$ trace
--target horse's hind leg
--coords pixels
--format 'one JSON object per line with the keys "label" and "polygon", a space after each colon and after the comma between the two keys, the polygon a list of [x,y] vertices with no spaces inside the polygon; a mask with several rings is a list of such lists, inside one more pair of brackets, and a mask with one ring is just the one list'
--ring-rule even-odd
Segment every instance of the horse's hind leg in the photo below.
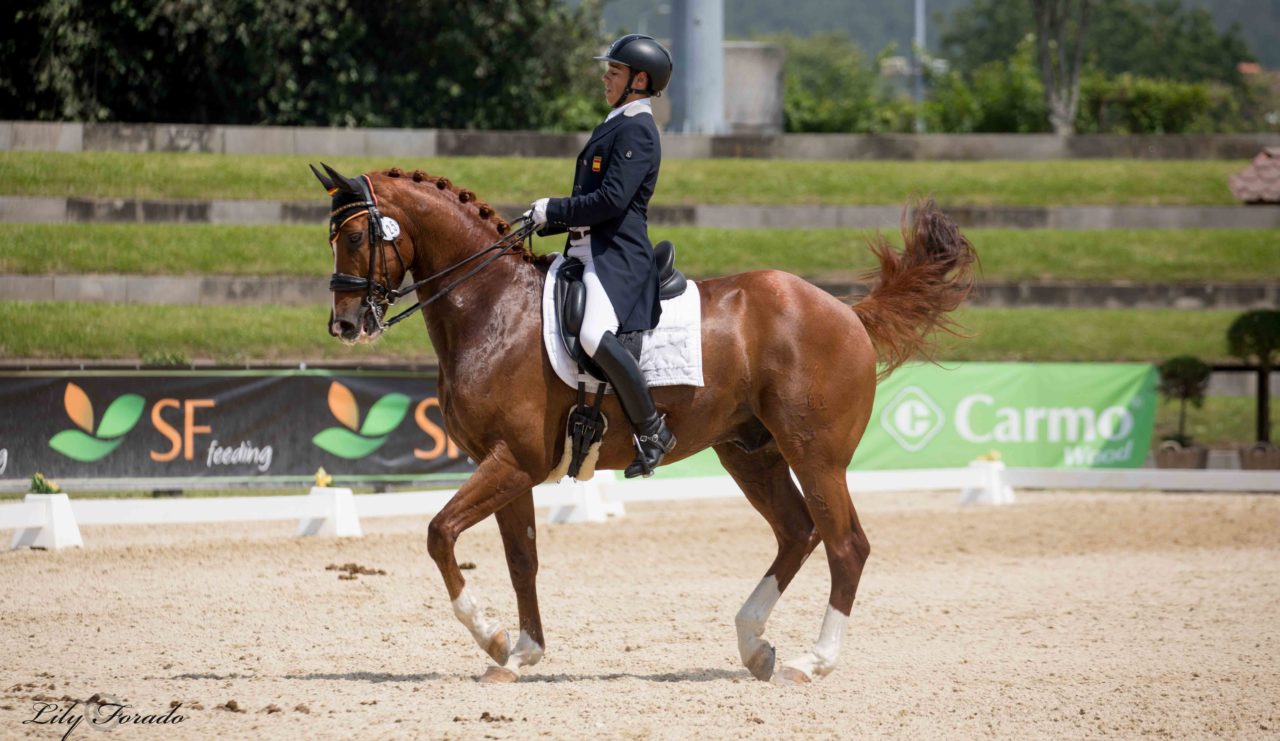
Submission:
{"label": "horse's hind leg", "polygon": [[869,543],[856,515],[848,491],[844,467],[836,464],[820,465],[801,463],[798,467],[792,464],[802,487],[808,509],[826,549],[832,582],[828,605],[818,640],[810,651],[786,663],[779,673],[780,679],[798,683],[808,682],[814,676],[824,676],[833,670],[837,662],[843,635],[863,569],[870,552]]}
{"label": "horse's hind leg", "polygon": [[428,550],[441,572],[456,616],[490,657],[500,665],[506,665],[510,655],[510,645],[505,631],[485,616],[481,605],[473,590],[469,590],[456,560],[455,549],[457,538],[462,532],[521,497],[531,497],[533,481],[529,475],[520,469],[505,448],[500,448],[481,462],[476,471],[463,485],[457,493],[433,519],[428,529]]}
{"label": "horse's hind leg", "polygon": [[787,464],[773,444],[750,454],[731,442],[714,447],[719,459],[752,504],[770,524],[778,543],[777,555],[762,579],[738,613],[735,621],[741,658],[744,664],[758,680],[769,680],[775,666],[775,649],[763,637],[766,623],[775,604],[819,541],[819,537],[801,496],[791,479]]}

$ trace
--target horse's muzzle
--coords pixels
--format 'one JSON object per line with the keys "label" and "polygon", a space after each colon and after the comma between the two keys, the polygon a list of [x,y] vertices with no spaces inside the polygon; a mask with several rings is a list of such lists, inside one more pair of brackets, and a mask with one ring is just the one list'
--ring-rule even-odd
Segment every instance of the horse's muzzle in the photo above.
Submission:
{"label": "horse's muzzle", "polygon": [[336,337],[345,343],[352,344],[363,341],[367,342],[376,338],[381,332],[374,316],[367,306],[362,304],[352,312],[344,312],[342,316],[336,315],[331,309],[331,313],[328,330],[331,336]]}

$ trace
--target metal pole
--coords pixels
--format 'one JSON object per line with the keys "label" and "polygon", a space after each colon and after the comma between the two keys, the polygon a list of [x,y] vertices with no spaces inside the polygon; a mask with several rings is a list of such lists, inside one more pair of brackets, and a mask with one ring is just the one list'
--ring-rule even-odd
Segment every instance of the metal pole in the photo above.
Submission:
{"label": "metal pole", "polygon": [[926,130],[922,110],[924,99],[924,66],[926,39],[925,30],[925,0],[915,0],[915,12],[913,56],[914,60],[913,71],[913,95],[917,110],[915,125],[916,133],[922,133]]}
{"label": "metal pole", "polygon": [[674,75],[670,87],[672,111],[670,129],[679,133],[720,134],[727,131],[724,116],[723,0],[677,0],[673,3],[672,15]]}

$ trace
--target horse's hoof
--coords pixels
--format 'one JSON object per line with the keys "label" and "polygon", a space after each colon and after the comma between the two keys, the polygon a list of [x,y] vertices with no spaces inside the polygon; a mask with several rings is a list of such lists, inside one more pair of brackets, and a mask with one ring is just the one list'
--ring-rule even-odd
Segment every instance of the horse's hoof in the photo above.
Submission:
{"label": "horse's hoof", "polygon": [[774,672],[776,657],[775,647],[768,643],[762,643],[745,665],[756,679],[763,681],[769,681]]}
{"label": "horse's hoof", "polygon": [[515,671],[501,666],[490,666],[486,671],[479,679],[479,683],[493,684],[508,683],[513,683],[519,680],[519,676]]}
{"label": "horse's hoof", "polygon": [[778,671],[774,679],[774,683],[789,685],[803,685],[811,683],[811,679],[807,674],[800,670],[792,667],[785,666]]}
{"label": "horse's hoof", "polygon": [[498,665],[505,665],[509,659],[510,653],[510,646],[508,636],[506,630],[498,630],[490,640],[489,644],[486,648],[486,652]]}

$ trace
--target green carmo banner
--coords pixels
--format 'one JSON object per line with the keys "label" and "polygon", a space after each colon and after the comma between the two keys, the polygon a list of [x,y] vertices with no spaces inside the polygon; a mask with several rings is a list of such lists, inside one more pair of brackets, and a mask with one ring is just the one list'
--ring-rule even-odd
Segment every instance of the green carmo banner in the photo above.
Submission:
{"label": "green carmo banner", "polygon": [[[942,365],[914,364],[902,367],[878,385],[871,420],[849,468],[858,470],[962,467],[980,456],[996,453],[1010,467],[1081,468],[1129,468],[1142,466],[1151,442],[1156,408],[1157,370],[1147,364],[1002,363],[946,363]],[[713,452],[708,451],[660,470],[659,475],[674,476],[714,475],[724,473]]]}
{"label": "green carmo banner", "polygon": [[979,456],[996,451],[1008,466],[1059,468],[1122,468],[1142,466],[1149,447],[1155,419],[1157,373],[1149,364],[1079,364],[964,363],[941,366],[921,364],[901,368],[879,385],[870,423],[852,463],[855,469],[926,468],[964,466]]}

